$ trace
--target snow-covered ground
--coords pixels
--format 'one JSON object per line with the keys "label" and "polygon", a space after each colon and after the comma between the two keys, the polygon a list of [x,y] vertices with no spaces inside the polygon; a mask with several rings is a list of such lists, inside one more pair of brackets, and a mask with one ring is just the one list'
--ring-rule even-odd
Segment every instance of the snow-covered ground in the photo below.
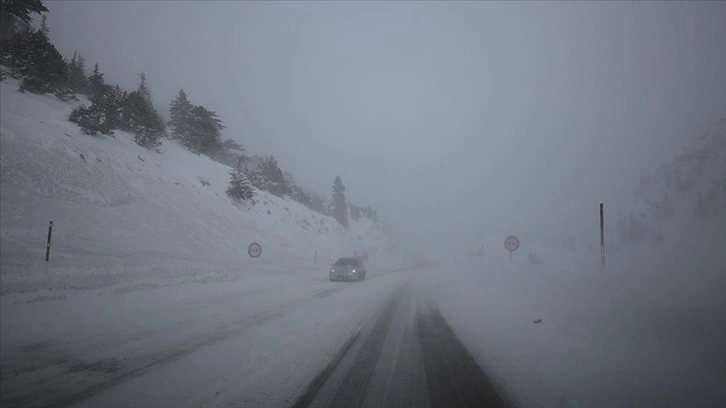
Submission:
{"label": "snow-covered ground", "polygon": [[[394,253],[380,226],[365,219],[352,222],[349,230],[295,202],[258,191],[256,206],[232,202],[226,195],[230,168],[192,153],[169,140],[155,153],[135,145],[132,135],[118,131],[112,136],[86,136],[66,118],[75,103],[64,103],[52,97],[18,93],[16,80],[8,79],[0,84],[0,249],[2,389],[3,406],[67,405],[85,399],[89,391],[104,389],[155,368],[156,381],[142,380],[141,386],[151,384],[155,399],[131,393],[144,401],[162,401],[168,406],[181,399],[193,405],[222,403],[208,398],[210,390],[224,389],[224,398],[245,398],[248,406],[277,406],[296,395],[327,362],[342,343],[376,312],[407,272],[394,272],[412,261]],[[328,266],[336,257],[366,250],[369,254],[369,281],[364,285],[334,284],[327,281]],[[175,361],[192,354],[199,362],[193,376],[173,375]],[[51,262],[42,259],[49,220],[54,221]],[[246,247],[256,241],[264,247],[261,258],[249,258]],[[274,396],[261,386],[276,382]],[[134,402],[116,399],[123,407]],[[123,387],[138,387],[132,380]]]}
{"label": "snow-covered ground", "polygon": [[500,386],[524,407],[720,407],[726,404],[726,283],[725,230],[717,225],[706,225],[702,228],[682,229],[659,244],[643,243],[608,256],[606,267],[600,267],[599,254],[589,257],[564,251],[544,252],[541,265],[529,264],[525,253],[515,255],[511,263],[501,241],[496,247],[489,246],[484,258],[459,257],[459,261],[440,264],[426,273],[426,286],[445,317],[485,370],[497,380]]}
{"label": "snow-covered ground", "polygon": [[[501,389],[522,407],[717,407],[726,404],[726,295],[724,229],[716,223],[698,227],[681,218],[661,228],[667,238],[661,242],[644,242],[608,255],[606,268],[600,267],[598,255],[543,247],[534,248],[542,264],[528,262],[526,240],[510,262],[500,237],[484,236],[485,256],[466,257],[469,243],[464,237],[424,237],[433,249],[418,248],[434,266],[407,270],[415,262],[394,252],[379,225],[355,221],[347,232],[329,218],[314,213],[293,201],[259,193],[256,206],[234,204],[225,194],[229,168],[166,141],[158,154],[136,146],[129,134],[117,131],[115,137],[83,135],[66,117],[73,105],[48,97],[16,93],[17,84],[10,79],[0,85],[0,315],[1,395],[3,406],[290,406],[347,341],[378,314],[385,303],[405,282],[414,282],[415,298],[430,300]],[[365,249],[372,255],[365,283],[332,283],[327,281],[326,269],[333,258]],[[52,262],[42,261],[48,220],[54,220]],[[255,240],[265,247],[260,259],[247,257],[247,245]]]}
{"label": "snow-covered ground", "polygon": [[[616,208],[606,206],[606,267],[601,267],[599,251],[573,251],[536,243],[531,246],[524,235],[521,246],[510,261],[501,236],[484,235],[475,241],[454,234],[434,242],[437,251],[429,251],[438,263],[426,273],[421,286],[429,288],[430,296],[479,362],[509,395],[523,407],[720,407],[726,405],[726,249],[726,214],[721,210],[726,196],[726,122],[721,121],[702,137],[695,139],[670,163],[661,167],[641,190],[633,211],[647,226],[646,238],[621,243],[615,220]],[[671,217],[650,217],[647,202],[659,202],[666,191],[675,208]],[[709,219],[696,217],[696,193],[713,198]],[[691,187],[680,192],[676,190],[676,166],[684,168],[681,184]],[[484,257],[465,256],[467,249],[484,245]],[[528,256],[530,249],[542,263],[529,263]],[[592,239],[599,239],[595,228]]]}
{"label": "snow-covered ground", "polygon": [[[620,243],[613,208],[606,205],[606,267],[601,267],[599,251],[573,251],[534,244],[532,250],[542,262],[536,265],[528,261],[530,246],[525,237],[510,263],[503,245],[504,236],[485,236],[474,242],[452,236],[438,242],[438,266],[426,273],[427,285],[444,315],[481,364],[524,407],[726,407],[726,249],[726,184],[726,122],[722,120],[690,144],[670,163],[661,167],[641,190],[634,211],[647,225],[647,238]],[[648,202],[662,200],[666,191],[675,208],[671,217],[650,217]],[[707,220],[695,216],[697,192],[712,199]],[[466,248],[484,244],[485,257],[465,257]],[[688,187],[678,192],[677,183]],[[681,179],[675,169],[682,167]]]}
{"label": "snow-covered ground", "polygon": [[319,273],[298,274],[286,279],[216,282],[188,284],[143,291],[119,293],[113,290],[76,291],[61,302],[37,302],[12,304],[7,296],[0,299],[2,328],[2,406],[69,406],[78,402],[82,406],[166,406],[170,407],[225,406],[289,406],[343,344],[369,320],[386,300],[413,272],[386,273],[376,270],[362,283],[332,283]]}
{"label": "snow-covered ground", "polygon": [[[128,133],[117,131],[114,136],[85,136],[67,117],[74,104],[64,103],[52,97],[18,93],[16,80],[8,79],[0,85],[1,125],[0,151],[1,199],[0,219],[1,279],[3,294],[43,290],[86,289],[115,285],[157,286],[187,280],[245,277],[251,274],[290,273],[297,269],[313,268],[316,254],[318,265],[327,264],[339,256],[367,249],[374,262],[392,262],[390,247],[379,226],[365,219],[353,222],[348,232],[331,218],[316,213],[294,201],[258,191],[256,205],[236,204],[225,195],[229,180],[229,167],[186,151],[175,142],[166,140],[158,153],[138,147]],[[54,221],[51,263],[43,261],[48,224]],[[263,247],[263,256],[253,260],[246,254],[250,242],[259,242]]]}

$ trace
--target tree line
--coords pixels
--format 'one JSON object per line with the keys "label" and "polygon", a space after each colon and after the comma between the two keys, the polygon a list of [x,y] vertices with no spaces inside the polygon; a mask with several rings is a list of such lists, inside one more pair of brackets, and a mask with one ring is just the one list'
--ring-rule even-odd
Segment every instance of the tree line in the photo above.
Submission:
{"label": "tree line", "polygon": [[[76,51],[68,63],[50,40],[46,17],[48,10],[40,0],[0,0],[0,63],[10,68],[10,75],[20,80],[19,91],[40,94],[51,94],[64,101],[78,100],[78,95],[86,96],[90,104],[77,106],[69,115],[69,120],[79,125],[83,133],[90,135],[113,135],[116,129],[132,133],[136,143],[147,149],[157,149],[165,138],[174,140],[192,152],[205,155],[231,167],[230,183],[226,193],[232,198],[254,203],[255,188],[282,197],[288,197],[319,213],[333,217],[346,228],[349,224],[349,215],[354,221],[364,217],[377,222],[377,213],[370,207],[360,207],[347,202],[345,195],[346,188],[339,176],[335,177],[332,187],[332,199],[328,203],[320,194],[306,192],[284,173],[274,156],[266,156],[254,167],[244,166],[249,160],[243,147],[232,139],[223,140],[221,132],[225,127],[215,111],[190,101],[185,91],[181,88],[169,106],[169,120],[165,121],[152,103],[151,92],[144,73],[138,73],[139,81],[136,90],[128,91],[106,81],[98,63],[87,75],[86,59]],[[41,15],[40,29],[33,29],[31,23],[35,14]]]}

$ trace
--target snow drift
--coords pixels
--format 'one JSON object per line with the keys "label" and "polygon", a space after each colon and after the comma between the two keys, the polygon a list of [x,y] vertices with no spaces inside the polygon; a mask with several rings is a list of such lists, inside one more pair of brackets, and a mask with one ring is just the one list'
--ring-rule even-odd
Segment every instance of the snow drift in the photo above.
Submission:
{"label": "snow drift", "polygon": [[[64,103],[52,97],[18,93],[16,81],[8,79],[1,84],[0,169],[1,180],[0,239],[3,294],[44,289],[71,288],[84,289],[131,282],[155,285],[173,278],[203,279],[212,276],[235,276],[252,272],[290,273],[307,268],[319,268],[338,256],[366,250],[374,262],[387,255],[388,244],[380,225],[365,219],[352,221],[348,231],[333,219],[316,213],[296,202],[258,191],[255,205],[236,202],[225,194],[229,179],[229,167],[188,151],[175,142],[166,140],[158,151],[149,151],[135,144],[132,135],[118,130],[113,136],[88,136],[66,118],[76,103]],[[49,220],[54,222],[51,262],[46,264],[43,259]],[[252,259],[246,254],[250,242],[260,242],[264,251],[261,258]]]}
{"label": "snow drift", "polygon": [[[482,366],[521,407],[718,407],[726,403],[726,346],[726,177],[726,121],[720,121],[701,137],[693,140],[673,161],[660,167],[637,191],[633,211],[643,224],[644,236],[622,240],[615,222],[607,226],[606,265],[601,267],[599,251],[576,251],[536,246],[542,264],[528,262],[526,240],[510,262],[503,245],[504,237],[485,236],[481,241],[487,250],[483,257],[465,257],[461,250],[455,261],[443,262],[428,274],[432,295],[445,317]],[[665,194],[671,202],[672,210],[664,212],[660,204]],[[699,212],[698,195],[705,201],[705,215]]]}

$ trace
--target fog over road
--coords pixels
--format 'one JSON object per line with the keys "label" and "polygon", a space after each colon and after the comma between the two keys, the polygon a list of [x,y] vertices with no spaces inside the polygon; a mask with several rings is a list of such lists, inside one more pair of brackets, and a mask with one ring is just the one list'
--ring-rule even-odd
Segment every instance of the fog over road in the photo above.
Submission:
{"label": "fog over road", "polygon": [[366,282],[328,283],[325,271],[312,270],[293,275],[142,290],[78,293],[60,302],[11,303],[3,298],[2,330],[13,335],[2,340],[2,406],[7,407],[49,406],[53,407],[202,406],[285,406],[306,407],[329,406],[483,406],[503,406],[491,384],[439,314],[417,278],[423,273],[420,269],[370,269]]}
{"label": "fog over road", "polygon": [[494,407],[506,406],[490,381],[454,334],[436,308],[416,291],[410,281],[400,287],[388,301],[378,317],[346,343],[337,357],[315,380],[293,407],[299,408],[306,407]]}

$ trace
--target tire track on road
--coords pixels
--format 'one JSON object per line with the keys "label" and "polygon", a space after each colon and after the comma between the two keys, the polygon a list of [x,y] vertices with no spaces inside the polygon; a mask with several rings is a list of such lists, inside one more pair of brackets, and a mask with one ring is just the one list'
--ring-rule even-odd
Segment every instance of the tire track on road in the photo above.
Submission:
{"label": "tire track on road", "polygon": [[456,407],[467,408],[471,407],[500,408],[511,407],[509,401],[503,398],[489,378],[456,335],[437,309],[429,305],[424,313],[421,305],[412,310],[413,298],[411,285],[408,281],[393,294],[375,320],[370,321],[369,329],[364,329],[345,344],[336,356],[314,380],[292,406],[292,408],[325,407],[335,408],[340,407],[361,408],[374,407]]}
{"label": "tire track on road", "polygon": [[[153,368],[184,357],[205,346],[222,341],[234,335],[283,315],[281,312],[268,312],[249,316],[236,322],[239,327],[214,335],[209,335],[199,338],[191,344],[170,352],[161,352],[159,356],[151,358],[149,362],[124,370],[119,367],[105,374],[121,371],[122,372],[107,379],[88,386],[79,391],[62,394],[54,398],[35,390],[30,393],[7,397],[2,399],[2,406],[41,406],[51,408],[57,408],[66,407],[86,399],[129,379],[140,375]],[[68,375],[72,373],[83,373],[78,368],[83,366],[88,367],[94,367],[94,363],[76,363],[60,375]],[[45,402],[42,400],[51,398],[54,400]]]}
{"label": "tire track on road", "polygon": [[[227,323],[223,326],[206,333],[198,333],[186,339],[143,354],[110,356],[102,359],[85,359],[80,355],[64,352],[52,341],[47,344],[31,345],[25,352],[44,352],[48,358],[47,363],[34,366],[32,371],[42,370],[47,373],[42,377],[20,381],[9,375],[2,380],[3,392],[0,401],[1,406],[15,407],[40,406],[57,408],[70,406],[93,396],[135,377],[140,376],[157,367],[188,356],[203,347],[208,346],[244,332],[254,327],[284,315],[286,311],[311,298],[323,298],[356,286],[354,285],[339,285],[341,286],[306,295]],[[213,305],[224,304],[239,296],[229,294],[218,299],[200,304],[200,308],[207,308]],[[347,345],[346,351],[359,339],[357,334]],[[378,276],[408,269],[403,267],[401,270],[391,270]],[[133,344],[132,341],[121,344]]]}
{"label": "tire track on road", "polygon": [[410,284],[406,283],[395,293],[386,305],[381,315],[378,319],[369,336],[361,347],[351,369],[344,378],[329,404],[332,407],[342,407],[357,408],[361,406],[383,347],[393,320],[396,310],[403,299],[407,300],[410,296]]}
{"label": "tire track on road", "polygon": [[417,311],[416,322],[426,375],[427,385],[430,401],[432,407],[480,407],[503,408],[509,406],[499,394],[491,381],[458,338],[437,309],[433,308],[427,314]]}

